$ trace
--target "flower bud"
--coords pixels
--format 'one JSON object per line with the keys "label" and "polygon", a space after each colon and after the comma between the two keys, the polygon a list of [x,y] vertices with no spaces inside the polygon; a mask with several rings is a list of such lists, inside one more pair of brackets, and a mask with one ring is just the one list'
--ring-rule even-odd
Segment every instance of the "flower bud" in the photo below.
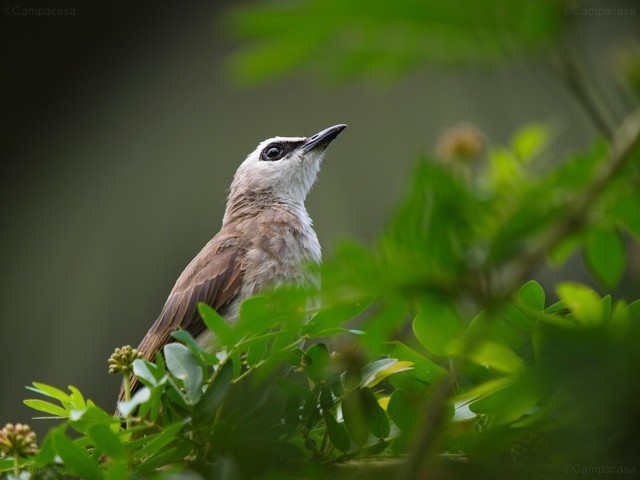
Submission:
{"label": "flower bud", "polygon": [[114,352],[110,357],[108,361],[110,374],[126,373],[127,374],[131,372],[134,360],[142,358],[142,354],[129,345],[127,345],[120,348],[116,348]]}
{"label": "flower bud", "polygon": [[25,457],[37,454],[37,444],[35,432],[32,432],[29,426],[20,423],[14,424],[8,423],[0,432],[0,456]]}

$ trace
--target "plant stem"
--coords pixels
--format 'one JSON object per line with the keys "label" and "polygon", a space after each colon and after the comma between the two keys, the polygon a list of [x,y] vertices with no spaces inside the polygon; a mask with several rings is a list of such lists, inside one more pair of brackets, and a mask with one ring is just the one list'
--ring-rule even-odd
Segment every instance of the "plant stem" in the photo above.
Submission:
{"label": "plant stem", "polygon": [[[131,389],[130,374],[129,372],[125,370],[124,373],[124,387],[125,401],[128,401],[127,402],[131,400]],[[128,417],[125,422],[126,427],[127,431],[131,426],[131,421]]]}
{"label": "plant stem", "polygon": [[130,378],[130,374],[127,372],[125,372],[124,379],[124,386],[125,400],[127,401],[131,400],[131,391]]}
{"label": "plant stem", "polygon": [[18,454],[14,454],[13,461],[14,459],[13,471],[14,469],[14,474],[17,478],[18,477],[20,473],[19,460],[19,456]]}

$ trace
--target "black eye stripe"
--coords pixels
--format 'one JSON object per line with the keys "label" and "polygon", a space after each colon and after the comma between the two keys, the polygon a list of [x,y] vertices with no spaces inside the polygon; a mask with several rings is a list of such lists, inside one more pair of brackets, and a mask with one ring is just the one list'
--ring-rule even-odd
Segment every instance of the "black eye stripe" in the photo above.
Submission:
{"label": "black eye stripe", "polygon": [[282,159],[304,143],[304,141],[290,141],[288,142],[273,142],[267,145],[262,151],[260,155],[260,160],[265,161],[276,161]]}

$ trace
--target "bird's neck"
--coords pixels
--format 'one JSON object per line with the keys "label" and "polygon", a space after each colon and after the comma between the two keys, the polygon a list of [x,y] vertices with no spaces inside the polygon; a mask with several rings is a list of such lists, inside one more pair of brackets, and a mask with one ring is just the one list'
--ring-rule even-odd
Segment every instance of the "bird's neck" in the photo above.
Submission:
{"label": "bird's neck", "polygon": [[300,223],[307,227],[311,228],[311,220],[307,212],[303,201],[291,198],[275,196],[271,191],[263,191],[261,192],[247,192],[240,194],[232,194],[228,200],[223,221],[223,225],[233,222],[237,222],[249,218],[258,216],[268,211],[273,211],[280,212],[284,215],[291,215],[295,221]]}

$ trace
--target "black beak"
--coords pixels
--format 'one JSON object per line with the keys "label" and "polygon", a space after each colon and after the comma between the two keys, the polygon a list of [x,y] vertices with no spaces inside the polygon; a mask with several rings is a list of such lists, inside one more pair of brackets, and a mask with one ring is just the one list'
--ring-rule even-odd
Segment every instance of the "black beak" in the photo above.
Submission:
{"label": "black beak", "polygon": [[328,128],[308,138],[301,148],[306,152],[309,152],[317,148],[324,149],[348,126],[345,124],[339,124]]}

